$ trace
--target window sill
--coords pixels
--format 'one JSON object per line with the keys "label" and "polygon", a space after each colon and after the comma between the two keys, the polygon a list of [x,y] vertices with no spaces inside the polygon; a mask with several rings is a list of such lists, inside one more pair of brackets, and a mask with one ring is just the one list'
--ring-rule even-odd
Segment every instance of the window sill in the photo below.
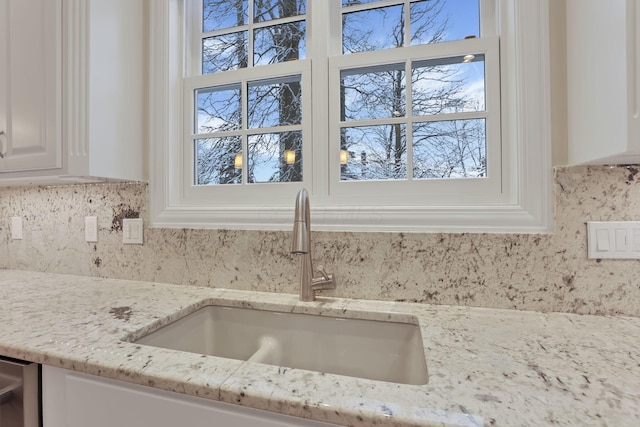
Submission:
{"label": "window sill", "polygon": [[[451,208],[397,207],[347,207],[311,206],[312,227],[314,231],[389,232],[504,233],[550,233],[549,227],[539,221],[540,212],[530,212],[518,206]],[[163,228],[196,228],[266,230],[288,230],[292,228],[294,213],[292,201],[292,207],[226,207],[218,209],[203,207],[165,209],[151,217],[152,227]]]}

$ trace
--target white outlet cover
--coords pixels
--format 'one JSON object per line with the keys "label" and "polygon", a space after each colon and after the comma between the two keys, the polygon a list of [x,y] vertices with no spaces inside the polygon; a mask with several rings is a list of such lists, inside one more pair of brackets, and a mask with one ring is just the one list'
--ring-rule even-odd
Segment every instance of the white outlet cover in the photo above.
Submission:
{"label": "white outlet cover", "polygon": [[85,219],[85,242],[98,242],[98,235],[97,216],[86,216]]}
{"label": "white outlet cover", "polygon": [[12,217],[11,220],[11,232],[12,240],[21,240],[23,237],[23,222],[22,217],[17,216],[19,217]]}

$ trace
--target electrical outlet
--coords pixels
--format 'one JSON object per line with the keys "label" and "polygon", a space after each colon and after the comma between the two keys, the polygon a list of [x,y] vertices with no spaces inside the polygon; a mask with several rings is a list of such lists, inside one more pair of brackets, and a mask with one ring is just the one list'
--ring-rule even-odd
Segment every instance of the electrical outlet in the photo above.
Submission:
{"label": "electrical outlet", "polygon": [[21,240],[23,237],[23,221],[22,217],[12,217],[11,220],[11,234],[12,240]]}
{"label": "electrical outlet", "polygon": [[98,242],[98,235],[97,216],[86,216],[85,219],[85,242]]}

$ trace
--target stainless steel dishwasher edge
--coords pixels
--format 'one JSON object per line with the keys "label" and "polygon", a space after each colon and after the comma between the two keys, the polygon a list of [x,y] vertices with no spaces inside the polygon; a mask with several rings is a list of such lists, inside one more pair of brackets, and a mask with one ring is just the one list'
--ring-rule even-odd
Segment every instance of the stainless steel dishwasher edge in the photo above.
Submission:
{"label": "stainless steel dishwasher edge", "polygon": [[33,363],[0,356],[0,427],[42,427],[40,397],[40,365]]}

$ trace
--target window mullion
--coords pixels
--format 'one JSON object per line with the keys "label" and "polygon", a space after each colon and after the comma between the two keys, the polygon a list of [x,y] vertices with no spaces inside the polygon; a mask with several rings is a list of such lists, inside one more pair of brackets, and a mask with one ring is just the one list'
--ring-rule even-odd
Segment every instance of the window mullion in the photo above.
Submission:
{"label": "window mullion", "polygon": [[241,124],[242,122],[241,131],[241,144],[242,166],[242,185],[245,186],[248,184],[248,159],[249,155],[248,146],[248,82],[245,78],[241,83]]}
{"label": "window mullion", "polygon": [[311,174],[305,178],[314,197],[314,202],[326,201],[330,190],[329,183],[330,179],[328,171],[331,170],[331,165],[335,160],[332,150],[332,145],[336,143],[329,131],[329,96],[330,88],[328,80],[328,54],[338,48],[341,42],[341,30],[339,22],[331,19],[341,15],[340,0],[328,1],[307,1],[307,13],[309,36],[308,54],[311,59],[307,74],[310,81],[307,86],[311,92],[304,95],[308,108],[307,115],[303,117],[303,124],[311,138],[305,142],[307,165]]}
{"label": "window mullion", "polygon": [[404,46],[411,46],[411,30],[410,25],[411,21],[410,14],[410,0],[405,0],[404,5],[404,15],[403,13],[404,19]]}
{"label": "window mullion", "polygon": [[296,131],[301,131],[304,125],[298,124],[296,125],[286,125],[257,128],[246,129],[247,135],[253,135],[269,133],[276,133]]}
{"label": "window mullion", "polygon": [[248,0],[248,32],[247,36],[248,44],[248,49],[247,53],[248,57],[248,66],[253,68],[254,64],[254,4],[254,0]]}
{"label": "window mullion", "polygon": [[405,77],[406,81],[405,88],[406,105],[405,110],[405,115],[406,129],[405,133],[406,141],[405,140],[406,148],[405,146],[407,157],[407,178],[409,181],[413,180],[413,136],[413,104],[412,87],[413,83],[412,74],[412,64],[410,60],[405,63]]}

